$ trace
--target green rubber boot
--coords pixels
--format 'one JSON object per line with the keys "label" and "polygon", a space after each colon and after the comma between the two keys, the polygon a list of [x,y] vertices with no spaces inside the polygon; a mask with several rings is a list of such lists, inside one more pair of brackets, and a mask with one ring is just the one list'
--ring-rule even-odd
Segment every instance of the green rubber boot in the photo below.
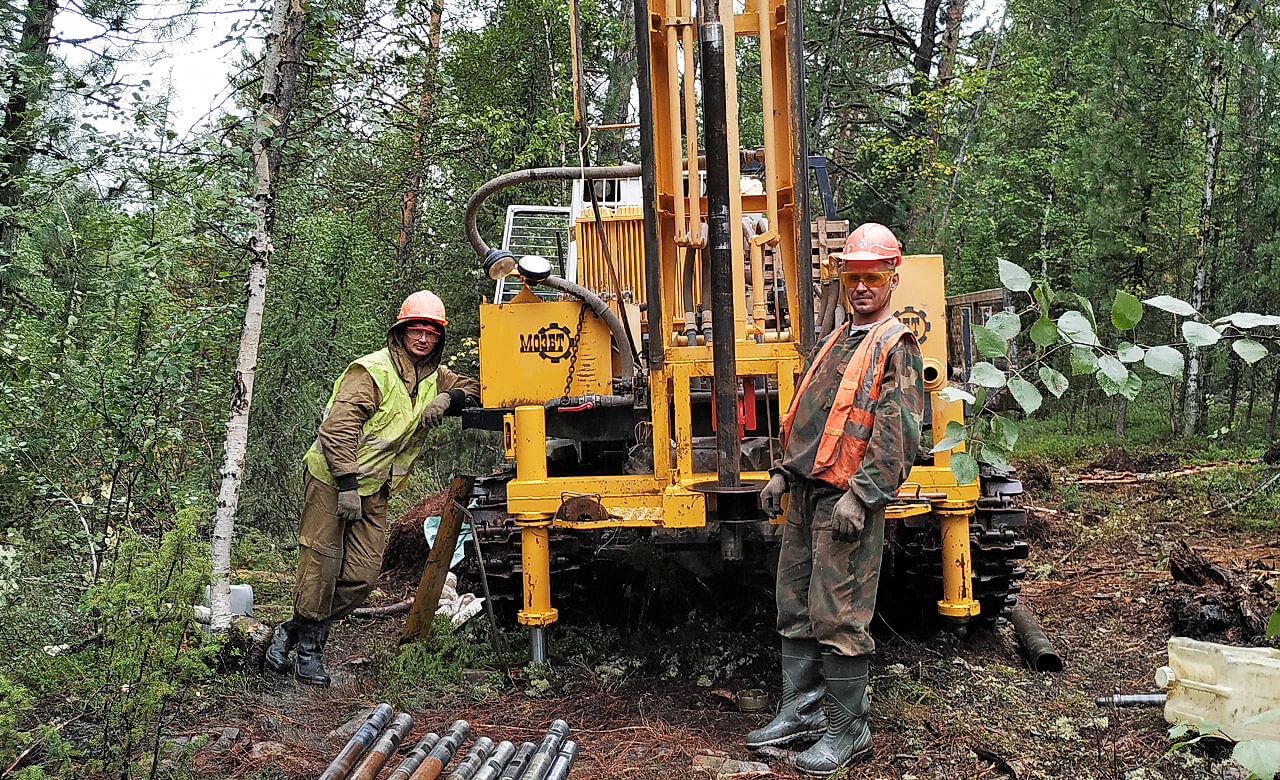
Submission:
{"label": "green rubber boot", "polygon": [[748,734],[744,742],[748,748],[754,750],[767,746],[782,745],[808,738],[812,739],[821,736],[827,727],[822,705],[824,690],[822,675],[822,658],[817,640],[795,640],[783,638],[782,643],[782,693],[779,712],[769,724]]}
{"label": "green rubber boot", "polygon": [[795,766],[802,772],[809,775],[826,776],[851,763],[869,758],[872,752],[872,736],[866,721],[869,705],[866,689],[868,680],[869,660],[865,657],[853,657],[824,653],[821,658],[826,686],[826,695],[824,702],[827,720],[827,730],[819,741],[795,758]]}

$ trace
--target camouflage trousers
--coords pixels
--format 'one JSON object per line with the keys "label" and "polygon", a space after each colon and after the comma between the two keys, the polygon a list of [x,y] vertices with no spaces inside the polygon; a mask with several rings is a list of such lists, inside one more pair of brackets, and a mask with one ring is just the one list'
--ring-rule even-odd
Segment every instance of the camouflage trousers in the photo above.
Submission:
{"label": "camouflage trousers", "polygon": [[362,517],[354,522],[344,522],[337,517],[337,490],[307,473],[305,477],[304,505],[299,526],[299,560],[296,580],[294,610],[298,615],[314,620],[341,619],[364,602],[373,588],[380,570],[388,532],[387,508],[388,492],[386,487],[373,495],[362,497]]}
{"label": "camouflage trousers", "polygon": [[839,542],[832,538],[831,516],[834,505],[844,492],[827,484],[805,479],[793,479],[782,539],[776,582],[779,634],[786,639],[816,639],[824,648],[846,656],[865,656],[874,653],[874,643],[868,627],[874,612],[883,550],[884,510],[867,511],[861,537],[854,542]]}

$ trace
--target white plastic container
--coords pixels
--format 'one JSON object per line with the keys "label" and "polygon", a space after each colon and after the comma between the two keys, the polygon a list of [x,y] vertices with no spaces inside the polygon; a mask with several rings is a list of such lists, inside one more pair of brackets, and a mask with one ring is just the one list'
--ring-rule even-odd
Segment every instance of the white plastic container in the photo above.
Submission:
{"label": "white plastic container", "polygon": [[1280,650],[1268,648],[1248,648],[1223,645],[1174,636],[1168,643],[1169,664],[1156,670],[1155,683],[1168,693],[1164,711],[1166,722],[1200,727],[1208,724],[1216,727],[1225,735],[1237,741],[1262,738],[1275,739],[1280,733],[1280,719],[1270,718],[1251,723],[1246,722],[1270,710],[1280,710]]}

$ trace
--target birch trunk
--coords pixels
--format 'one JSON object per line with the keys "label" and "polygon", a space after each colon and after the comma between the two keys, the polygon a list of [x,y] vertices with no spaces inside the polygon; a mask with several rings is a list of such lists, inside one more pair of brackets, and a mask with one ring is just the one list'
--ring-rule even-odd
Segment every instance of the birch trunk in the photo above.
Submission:
{"label": "birch trunk", "polygon": [[[272,240],[275,185],[271,160],[273,146],[283,113],[279,98],[286,23],[291,10],[291,0],[275,0],[269,29],[252,153],[257,181],[253,196],[255,228],[249,243],[250,253],[247,287],[247,301],[231,395],[221,476],[211,546],[212,568],[211,627],[214,632],[224,632],[230,627],[230,552],[248,441],[248,424],[264,309],[268,267],[273,249]],[[300,7],[294,7],[294,13],[302,13]]]}
{"label": "birch trunk", "polygon": [[[1189,304],[1202,311],[1207,299],[1208,271],[1212,247],[1218,231],[1214,223],[1214,201],[1216,178],[1222,141],[1220,123],[1225,85],[1225,73],[1221,54],[1211,47],[1222,40],[1225,12],[1217,7],[1214,0],[1208,0],[1208,17],[1213,31],[1205,56],[1208,81],[1208,105],[1204,133],[1204,166],[1202,178],[1202,197],[1199,216],[1198,243]],[[1201,350],[1190,346],[1185,376],[1182,435],[1186,438],[1197,433],[1203,425],[1201,401],[1203,365]]]}

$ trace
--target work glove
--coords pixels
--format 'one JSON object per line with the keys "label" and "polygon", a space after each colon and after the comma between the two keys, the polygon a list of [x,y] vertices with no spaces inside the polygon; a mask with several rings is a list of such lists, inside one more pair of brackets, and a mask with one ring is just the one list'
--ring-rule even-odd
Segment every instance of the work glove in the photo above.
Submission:
{"label": "work glove", "polygon": [[761,506],[766,515],[772,518],[778,516],[782,513],[781,498],[788,490],[786,479],[781,473],[774,473],[760,494]]}
{"label": "work glove", "polygon": [[865,508],[851,490],[846,492],[835,504],[832,511],[832,536],[835,541],[847,543],[857,541],[861,534],[865,523]]}
{"label": "work glove", "polygon": [[358,490],[342,490],[338,492],[337,509],[337,514],[340,519],[346,522],[353,522],[359,520],[362,515],[362,503]]}
{"label": "work glove", "polygon": [[452,404],[452,397],[447,393],[440,393],[427,405],[423,412],[421,419],[422,426],[426,429],[433,428],[441,423],[444,417],[446,412]]}

